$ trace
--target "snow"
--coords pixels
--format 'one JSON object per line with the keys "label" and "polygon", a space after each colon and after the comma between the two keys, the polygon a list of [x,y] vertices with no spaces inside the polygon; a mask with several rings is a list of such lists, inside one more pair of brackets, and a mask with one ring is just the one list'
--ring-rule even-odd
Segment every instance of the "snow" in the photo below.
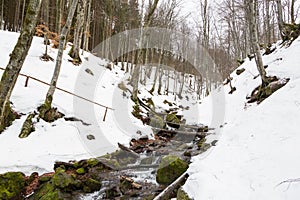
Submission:
{"label": "snow", "polygon": [[[211,95],[199,102],[194,94],[186,86],[183,100],[175,99],[174,95],[149,96],[148,92],[152,83],[141,89],[140,98],[152,97],[156,106],[162,110],[170,108],[162,101],[167,100],[178,105],[188,105],[191,109],[179,111],[185,116],[188,123],[203,123],[215,128],[215,134],[209,136],[208,141],[218,139],[217,145],[204,154],[194,157],[188,172],[190,176],[183,188],[193,199],[211,199],[215,200],[240,199],[298,199],[300,195],[299,167],[300,139],[297,128],[300,117],[300,47],[300,39],[296,39],[290,47],[280,47],[276,43],[277,49],[273,54],[263,57],[264,63],[268,66],[267,71],[268,75],[275,75],[281,78],[290,78],[289,83],[258,105],[254,104],[246,104],[246,98],[260,83],[259,78],[253,79],[258,73],[254,61],[247,60],[240,68],[246,68],[245,72],[238,76],[233,72],[231,76],[233,78],[232,85],[238,89],[231,95],[227,94],[230,90],[228,85],[213,91]],[[80,122],[71,122],[61,119],[51,123],[47,123],[42,120],[36,124],[36,130],[28,138],[22,139],[18,137],[22,125],[28,114],[34,111],[44,100],[48,87],[30,79],[28,88],[24,87],[25,77],[19,77],[11,98],[14,110],[23,114],[21,119],[15,120],[12,125],[0,135],[0,173],[11,171],[21,171],[28,175],[35,171],[43,173],[52,171],[53,163],[57,160],[63,161],[78,160],[102,155],[115,150],[118,142],[127,145],[130,139],[138,136],[137,131],[151,138],[151,129],[132,117],[131,113],[133,105],[128,93],[124,95],[117,85],[128,78],[120,68],[115,65],[112,71],[104,67],[109,63],[86,52],[82,55],[83,61],[82,66],[75,66],[68,62],[68,46],[64,54],[62,67],[58,83],[59,87],[114,109],[108,109],[105,121],[103,121],[105,108],[101,107],[60,91],[56,90],[53,104],[68,117],[76,117],[91,125],[84,125]],[[21,72],[49,83],[55,66],[55,62],[43,62],[39,58],[44,52],[43,39],[35,37]],[[5,67],[8,62],[10,54],[17,40],[18,34],[0,31],[0,67]],[[58,51],[49,47],[49,54],[55,59]],[[94,136],[95,140],[86,139],[89,134]],[[94,75],[86,73],[86,69],[92,71]],[[187,100],[185,95],[192,99]]]}
{"label": "snow", "polygon": [[[42,173],[53,171],[53,165],[55,161],[62,161],[77,160],[104,155],[117,149],[117,143],[128,144],[129,140],[136,135],[137,130],[141,130],[143,135],[150,134],[150,129],[143,125],[138,123],[137,119],[131,119],[129,129],[125,129],[119,125],[121,119],[128,117],[122,115],[124,108],[128,108],[130,99],[119,98],[120,90],[116,89],[117,84],[123,77],[123,73],[117,66],[111,71],[106,69],[107,61],[98,58],[86,52],[82,55],[83,63],[79,66],[75,66],[67,60],[71,58],[67,55],[70,45],[69,43],[64,53],[62,66],[57,86],[73,93],[109,107],[113,107],[115,110],[108,110],[105,122],[103,120],[105,108],[94,105],[88,102],[56,89],[54,96],[53,106],[57,107],[59,111],[63,112],[67,117],[75,117],[90,125],[86,126],[79,122],[70,122],[63,119],[58,120],[52,123],[47,123],[42,120],[36,124],[36,131],[31,134],[28,138],[22,139],[18,137],[23,123],[29,113],[35,111],[39,105],[43,103],[49,86],[40,83],[30,79],[28,87],[24,87],[25,77],[19,76],[18,80],[12,94],[11,100],[16,111],[23,114],[21,119],[15,120],[12,125],[0,135],[0,173],[11,171],[21,171],[26,174],[30,174],[35,171]],[[37,78],[50,84],[55,64],[55,62],[45,62],[38,59],[44,52],[43,38],[34,37],[33,42],[23,66],[21,73]],[[0,67],[5,67],[9,60],[9,55],[12,51],[16,43],[19,34],[10,32],[0,31],[0,60],[1,62]],[[49,55],[56,60],[57,50],[49,48]],[[96,140],[88,140],[86,136],[90,134],[94,136]],[[89,68],[95,75],[90,75],[84,71]],[[0,77],[4,71],[0,69]]]}
{"label": "snow", "polygon": [[[250,61],[247,59],[245,63],[238,68],[246,68],[245,72],[238,76],[233,72],[231,76],[233,79],[232,84],[238,90],[231,95],[227,93],[231,90],[228,85],[224,86],[225,103],[223,105],[225,112],[224,121],[223,128],[217,127],[221,134],[216,146],[211,148],[209,152],[193,158],[192,163],[188,171],[190,175],[183,189],[194,199],[228,200],[237,199],[299,199],[300,193],[300,187],[299,174],[300,162],[299,158],[300,150],[300,135],[297,127],[300,117],[300,70],[299,66],[300,60],[300,39],[296,39],[290,47],[281,47],[277,43],[277,50],[271,55],[263,56],[264,63],[268,64],[267,75],[275,75],[281,78],[290,78],[288,84],[273,94],[259,105],[255,104],[246,104],[246,96],[250,95],[253,89],[261,83],[259,78],[254,80],[253,77],[258,74],[254,60]],[[212,106],[212,99],[217,97],[210,97],[204,100],[199,109],[199,113],[205,113],[200,119],[209,123],[213,115],[212,111],[207,108]],[[223,92],[216,92],[221,96]]]}

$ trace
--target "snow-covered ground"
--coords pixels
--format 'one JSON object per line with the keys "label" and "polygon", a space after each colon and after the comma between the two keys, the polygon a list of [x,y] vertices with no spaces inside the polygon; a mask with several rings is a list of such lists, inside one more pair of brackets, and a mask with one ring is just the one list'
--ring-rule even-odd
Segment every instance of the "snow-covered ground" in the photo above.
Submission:
{"label": "snow-covered ground", "polygon": [[[216,133],[221,132],[220,139],[219,134],[211,136],[210,140],[218,139],[217,146],[211,148],[209,152],[193,158],[193,162],[189,169],[190,176],[184,188],[193,199],[215,199],[219,200],[236,199],[298,199],[300,195],[300,162],[298,158],[300,151],[300,136],[296,125],[300,118],[300,39],[298,39],[288,48],[278,48],[273,54],[263,57],[269,75],[275,75],[281,78],[290,78],[289,83],[260,104],[246,104],[246,98],[260,82],[259,78],[253,79],[258,73],[254,61],[247,60],[240,68],[246,68],[245,72],[237,76],[234,71],[232,85],[238,89],[231,95],[227,94],[230,90],[228,85],[214,92],[200,103],[195,99],[189,101],[185,99],[174,101],[174,96],[151,96],[157,105],[162,107],[166,106],[162,101],[166,100],[190,106],[190,109],[183,111],[188,123],[203,123],[216,128]],[[140,131],[144,134],[151,135],[151,129],[131,116],[132,102],[117,86],[121,81],[126,81],[126,77],[118,66],[111,71],[104,67],[108,63],[86,52],[82,55],[83,61],[82,66],[75,66],[68,61],[68,46],[63,58],[63,63],[58,83],[58,87],[62,88],[114,109],[108,110],[105,122],[103,120],[105,109],[57,90],[55,94],[53,104],[68,117],[76,117],[91,125],[87,126],[79,122],[66,122],[63,118],[50,124],[42,121],[36,124],[36,130],[28,138],[22,139],[18,137],[23,123],[29,113],[34,111],[44,100],[48,87],[30,79],[28,88],[24,87],[25,77],[19,77],[11,98],[15,111],[25,114],[0,135],[0,173],[11,171],[22,171],[27,174],[37,171],[41,173],[52,171],[53,163],[57,160],[65,161],[82,159],[101,155],[115,150],[118,142],[125,144]],[[35,38],[21,72],[49,83],[55,66],[55,62],[43,62],[39,58],[44,52],[43,38]],[[18,34],[0,31],[0,67],[5,67],[8,62],[10,54],[17,40]],[[145,88],[142,88],[140,97],[151,97]],[[49,53],[55,60],[57,50],[50,48]],[[93,135],[96,140],[88,140],[87,135]],[[92,71],[93,75],[86,73],[86,69]],[[194,95],[183,93],[190,97]],[[0,76],[4,72],[0,70]]]}
{"label": "snow-covered ground", "polygon": [[[14,109],[19,113],[25,114],[19,119],[14,121],[12,125],[0,135],[0,173],[11,171],[20,171],[29,174],[35,171],[42,173],[52,171],[53,164],[57,160],[63,161],[76,160],[98,156],[114,151],[117,147],[117,143],[128,144],[130,138],[134,136],[139,129],[144,134],[151,134],[151,128],[144,126],[139,120],[131,119],[130,124],[127,129],[119,126],[119,122],[117,118],[123,119],[128,118],[128,113],[122,118],[122,115],[130,103],[130,99],[122,98],[120,89],[116,89],[119,82],[123,77],[124,73],[120,68],[116,67],[111,71],[106,68],[107,62],[96,57],[86,52],[82,55],[83,63],[79,66],[75,66],[68,61],[70,58],[67,54],[70,47],[69,44],[64,54],[62,66],[57,86],[61,88],[109,107],[113,107],[115,110],[108,110],[105,122],[103,120],[105,110],[106,109],[79,99],[69,94],[56,90],[54,97],[53,106],[58,107],[59,111],[63,112],[67,117],[76,117],[91,125],[87,126],[79,122],[68,122],[63,119],[58,120],[50,124],[43,121],[42,120],[36,124],[36,131],[31,134],[28,138],[22,139],[18,137],[23,123],[29,113],[37,109],[43,102],[49,87],[33,80],[29,80],[29,86],[24,88],[25,78],[20,76],[14,89],[11,99]],[[35,37],[22,69],[21,73],[37,78],[48,83],[50,82],[53,72],[55,66],[55,62],[45,62],[38,59],[44,52],[43,39]],[[0,67],[4,68],[7,64],[9,60],[9,55],[12,51],[18,38],[18,34],[4,31],[0,31]],[[49,55],[56,60],[57,50],[49,48]],[[86,139],[88,135],[92,135],[96,138],[92,140]],[[86,73],[86,69],[92,71],[93,75]],[[0,69],[0,77],[4,71]]]}
{"label": "snow-covered ground", "polygon": [[[268,75],[275,75],[281,78],[290,78],[288,84],[276,92],[260,104],[246,104],[246,96],[250,94],[254,88],[260,84],[260,78],[254,79],[252,78],[258,74],[254,60],[250,61],[247,59],[245,63],[238,68],[246,68],[245,72],[238,76],[233,72],[231,76],[233,78],[232,85],[238,89],[231,95],[227,93],[231,90],[228,85],[224,86],[225,96],[225,102],[223,105],[225,109],[225,115],[223,128],[220,128],[221,136],[216,146],[212,147],[210,151],[204,154],[193,158],[193,162],[188,171],[191,174],[183,188],[187,191],[191,198],[202,200],[211,200],[270,199],[274,200],[290,199],[295,200],[300,198],[300,162],[299,158],[300,152],[300,133],[298,128],[300,116],[300,39],[298,38],[289,48],[278,48],[273,54],[263,57],[264,64],[269,66],[267,70]],[[209,122],[213,115],[207,107],[212,104],[210,99],[217,98],[213,96],[203,101],[198,111],[203,114],[200,118]]]}

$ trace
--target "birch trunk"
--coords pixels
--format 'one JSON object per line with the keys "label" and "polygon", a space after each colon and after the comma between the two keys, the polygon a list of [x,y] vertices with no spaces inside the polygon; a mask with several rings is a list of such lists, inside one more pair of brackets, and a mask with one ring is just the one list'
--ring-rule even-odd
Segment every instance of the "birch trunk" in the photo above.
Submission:
{"label": "birch trunk", "polygon": [[25,18],[25,22],[23,24],[18,41],[12,53],[11,53],[9,62],[2,76],[0,84],[0,133],[14,120],[10,106],[10,97],[18,77],[20,71],[23,65],[25,59],[27,55],[32,42],[32,39],[34,34],[38,16],[42,0],[30,0]]}
{"label": "birch trunk", "polygon": [[249,11],[250,30],[250,35],[252,46],[255,52],[255,57],[257,68],[260,74],[262,81],[262,85],[266,84],[268,82],[267,79],[266,72],[264,68],[261,54],[260,49],[258,37],[257,27],[256,18],[257,15],[256,14],[257,7],[256,6],[256,0],[252,0],[248,3]]}
{"label": "birch trunk", "polygon": [[56,59],[56,63],[54,71],[51,82],[51,86],[50,86],[46,96],[46,99],[44,105],[45,105],[47,109],[51,108],[52,101],[53,99],[53,95],[55,91],[55,88],[57,84],[58,78],[60,72],[62,60],[63,53],[66,39],[67,35],[68,32],[77,6],[78,0],[73,0],[72,3],[71,7],[69,11],[66,23],[64,26],[60,35],[60,39],[59,44],[58,54]]}

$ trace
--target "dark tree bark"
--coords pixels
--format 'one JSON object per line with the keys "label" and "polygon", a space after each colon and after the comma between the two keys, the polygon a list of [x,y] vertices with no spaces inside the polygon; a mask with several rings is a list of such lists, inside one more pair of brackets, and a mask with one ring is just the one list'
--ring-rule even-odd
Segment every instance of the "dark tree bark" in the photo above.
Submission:
{"label": "dark tree bark", "polygon": [[19,36],[18,41],[12,53],[11,53],[9,62],[2,76],[0,84],[0,133],[14,120],[12,111],[10,105],[10,97],[18,77],[18,75],[23,65],[25,59],[28,53],[28,51],[32,42],[33,37],[35,30],[36,23],[42,0],[30,0],[24,22]]}
{"label": "dark tree bark", "polygon": [[0,31],[2,28],[3,19],[4,11],[4,0],[1,0],[1,7],[0,20]]}

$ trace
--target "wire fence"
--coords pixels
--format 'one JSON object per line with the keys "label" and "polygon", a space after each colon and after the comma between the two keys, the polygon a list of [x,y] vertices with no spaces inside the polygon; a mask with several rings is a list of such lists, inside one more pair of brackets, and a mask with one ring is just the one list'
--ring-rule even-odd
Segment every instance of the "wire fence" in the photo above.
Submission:
{"label": "wire fence", "polygon": [[[71,92],[56,86],[55,85],[55,89],[56,89],[63,92],[76,97],[83,100],[96,105],[101,107],[105,108],[105,112],[104,114],[103,121],[105,121],[108,110],[115,110],[112,108],[99,103],[86,98]],[[19,73],[18,76],[21,76],[26,78],[25,82],[24,87],[28,87],[29,81],[31,79],[38,82],[48,86],[50,86],[52,85],[48,83],[37,78],[21,73]],[[5,68],[0,67],[0,70],[5,70]]]}

